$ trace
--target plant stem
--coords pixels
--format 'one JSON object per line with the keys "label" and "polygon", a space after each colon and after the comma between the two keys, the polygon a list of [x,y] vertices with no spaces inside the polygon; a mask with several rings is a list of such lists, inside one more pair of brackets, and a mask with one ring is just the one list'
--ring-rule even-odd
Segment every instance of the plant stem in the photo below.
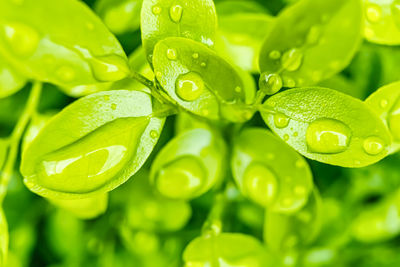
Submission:
{"label": "plant stem", "polygon": [[155,85],[152,81],[148,79],[144,76],[137,72],[133,71],[132,71],[130,76],[133,80],[134,79],[142,84],[152,90],[155,90]]}
{"label": "plant stem", "polygon": [[19,150],[21,138],[32,116],[36,110],[40,97],[42,89],[42,82],[35,82],[32,87],[26,106],[22,115],[19,119],[10,137],[9,147],[9,151],[7,159],[4,165],[4,169],[0,174],[0,203],[2,203],[4,199],[7,189],[10,180],[13,174],[14,169]]}
{"label": "plant stem", "polygon": [[217,194],[214,201],[213,206],[206,220],[203,225],[202,230],[202,235],[207,237],[210,236],[214,236],[220,234],[222,230],[222,218],[225,208],[227,204],[227,199],[224,191]]}

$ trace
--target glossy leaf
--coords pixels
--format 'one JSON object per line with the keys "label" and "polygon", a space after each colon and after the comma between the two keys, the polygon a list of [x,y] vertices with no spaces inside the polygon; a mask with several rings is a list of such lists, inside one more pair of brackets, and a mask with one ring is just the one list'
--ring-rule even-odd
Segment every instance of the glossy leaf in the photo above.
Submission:
{"label": "glossy leaf", "polygon": [[363,0],[363,11],[365,15],[364,24],[364,37],[369,41],[374,43],[390,45],[396,45],[400,44],[400,23],[396,23],[400,21],[400,10],[398,6],[400,2],[396,0],[382,1],[367,0]]}
{"label": "glossy leaf", "polygon": [[253,13],[253,14],[257,13],[264,14],[268,13],[268,11],[264,6],[253,0],[236,0],[234,1],[220,1],[216,3],[216,8],[218,16],[223,17],[221,16],[226,16],[247,13]]}
{"label": "glossy leaf", "polygon": [[37,194],[47,197],[65,198],[69,199],[90,197],[92,195],[109,191],[123,183],[140,168],[152,150],[157,141],[163,125],[163,118],[157,118],[157,110],[153,110],[151,98],[148,94],[142,92],[121,90],[97,93],[78,100],[56,115],[43,129],[23,153],[21,171],[24,176],[24,181],[28,188]]}
{"label": "glossy leaf", "polygon": [[129,204],[126,207],[126,220],[127,226],[133,229],[160,232],[168,232],[177,231],[183,228],[188,222],[192,214],[192,212],[190,204],[182,200],[176,200],[167,198],[157,193],[153,186],[150,184],[149,177],[149,172],[146,170],[142,170],[134,176],[125,189],[128,194],[124,200]]}
{"label": "glossy leaf", "polygon": [[[273,94],[282,87],[299,87],[315,84],[343,70],[350,62],[360,44],[362,24],[361,2],[357,0],[301,0],[281,12],[277,18],[275,24],[263,45],[259,60],[260,71],[263,73],[260,80],[260,86],[269,94]],[[273,74],[278,75],[281,85],[276,88],[271,87]]]}
{"label": "glossy leaf", "polygon": [[4,216],[3,208],[1,208],[0,211],[0,265],[4,267],[7,261],[8,248],[9,238],[8,227],[5,215]]}
{"label": "glossy leaf", "polygon": [[154,51],[153,64],[157,80],[172,99],[180,106],[184,109],[200,116],[206,117],[213,120],[225,119],[234,122],[240,122],[248,120],[253,114],[246,98],[250,96],[253,89],[231,65],[221,58],[214,52],[203,45],[188,39],[180,38],[167,38],[157,44]]}
{"label": "glossy leaf", "polygon": [[1,58],[0,59],[0,98],[4,98],[9,96],[13,94],[23,88],[23,87],[26,83],[27,82],[25,77],[19,73],[17,71]]}
{"label": "glossy leaf", "polygon": [[347,167],[361,167],[375,163],[387,155],[391,144],[391,139],[388,131],[385,126],[366,104],[359,100],[331,89],[314,87],[289,90],[270,97],[264,104],[261,111],[264,120],[273,131],[301,154],[309,158],[325,163]]}
{"label": "glossy leaf", "polygon": [[236,266],[249,267],[255,267],[270,266],[272,260],[267,258],[267,253],[261,243],[256,239],[247,235],[236,233],[222,233],[215,236],[205,236],[199,237],[191,241],[184,251],[183,258],[186,267],[196,266],[200,267],[215,266],[223,266],[232,267]]}
{"label": "glossy leaf", "polygon": [[223,140],[219,134],[210,130],[200,128],[187,131],[177,136],[168,143],[158,154],[151,167],[151,181],[160,193],[167,197],[177,199],[191,199],[199,196],[209,190],[213,186],[220,183],[225,173],[224,164],[226,153],[226,146]]}
{"label": "glossy leaf", "polygon": [[306,161],[301,156],[285,143],[268,131],[260,128],[251,128],[245,130],[235,139],[231,164],[231,168],[236,182],[242,193],[253,201],[275,212],[290,213],[297,211],[306,203],[313,187],[312,174]]}
{"label": "glossy leaf", "polygon": [[214,41],[216,30],[217,21],[214,3],[210,0],[144,0],[142,8],[141,19],[142,43],[150,64],[152,63],[152,57],[155,46],[158,42],[168,37],[182,37],[191,39],[211,47],[214,45]]}
{"label": "glossy leaf", "polygon": [[380,88],[366,99],[365,103],[370,107],[372,111],[376,113],[383,122],[389,129],[394,141],[391,150],[391,152],[399,151],[400,147],[400,82],[396,82],[384,86]]}
{"label": "glossy leaf", "polygon": [[101,194],[94,197],[89,198],[77,199],[66,199],[48,198],[49,202],[56,206],[69,212],[78,218],[83,219],[92,219],[97,217],[102,214],[107,210],[108,194]]}
{"label": "glossy leaf", "polygon": [[365,207],[356,217],[353,222],[351,227],[351,231],[354,238],[362,242],[368,243],[381,242],[395,237],[400,234],[400,194],[397,190],[394,194],[386,196],[378,203],[369,207]]}
{"label": "glossy leaf", "polygon": [[262,44],[272,27],[274,22],[274,18],[268,15],[260,13],[261,14],[239,14],[230,16],[220,17],[219,22],[218,38],[216,44],[216,49],[219,54],[225,57],[238,66],[247,71],[258,72],[258,68],[259,56]]}
{"label": "glossy leaf", "polygon": [[[74,86],[121,80],[129,75],[129,69],[125,53],[115,37],[111,34],[98,17],[94,15],[90,9],[79,1],[63,0],[56,1],[48,0],[28,0],[24,1],[0,1],[0,54],[23,74],[30,78],[55,84],[68,88]],[[72,13],[75,19],[71,19]]]}
{"label": "glossy leaf", "polygon": [[264,230],[264,238],[268,247],[275,251],[285,251],[298,248],[302,248],[314,240],[319,232],[321,224],[321,198],[317,190],[315,188],[314,191],[311,195],[306,205],[302,209],[291,215],[286,215],[274,212],[267,209]]}
{"label": "glossy leaf", "polygon": [[138,30],[140,25],[140,14],[143,0],[101,0],[96,2],[95,10],[103,20],[105,24],[113,33],[117,34],[121,34],[132,31]]}

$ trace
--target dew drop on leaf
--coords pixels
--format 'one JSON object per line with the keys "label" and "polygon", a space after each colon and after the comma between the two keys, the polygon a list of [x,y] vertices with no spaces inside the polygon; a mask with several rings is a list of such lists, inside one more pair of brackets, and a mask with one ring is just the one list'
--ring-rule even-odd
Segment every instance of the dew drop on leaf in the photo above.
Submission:
{"label": "dew drop on leaf", "polygon": [[366,11],[366,18],[372,23],[376,23],[380,21],[382,16],[382,12],[380,7],[379,6],[375,4],[370,4],[372,5],[367,6]]}
{"label": "dew drop on leaf", "polygon": [[259,83],[260,89],[262,90],[266,93],[270,95],[274,94],[279,91],[282,87],[283,86],[283,82],[281,76],[278,74],[270,74],[266,72],[262,74],[261,75]]}
{"label": "dew drop on leaf", "polygon": [[284,53],[281,59],[281,63],[283,68],[289,71],[295,71],[299,69],[302,63],[303,59],[303,54],[299,49],[293,48]]}
{"label": "dew drop on leaf", "polygon": [[370,155],[376,155],[380,153],[384,150],[385,145],[382,139],[378,137],[374,136],[370,136],[372,137],[369,137],[364,140],[363,147],[366,153]]}
{"label": "dew drop on leaf", "polygon": [[193,59],[198,59],[199,58],[199,54],[197,53],[193,53],[192,55]]}
{"label": "dew drop on leaf", "polygon": [[152,130],[151,132],[150,130],[150,136],[153,138],[157,138],[159,134],[158,133],[156,130]]}
{"label": "dew drop on leaf", "polygon": [[72,67],[68,66],[61,66],[56,70],[56,74],[59,79],[64,82],[70,82],[74,80],[76,73],[75,75],[75,71]]}
{"label": "dew drop on leaf", "polygon": [[247,168],[244,174],[244,178],[243,182],[245,191],[251,199],[264,206],[266,206],[274,200],[277,194],[278,186],[277,178],[269,167],[262,163],[255,162],[251,164]]}
{"label": "dew drop on leaf", "polygon": [[111,108],[112,110],[116,110],[117,109],[117,105],[113,103],[112,105],[111,103]]}
{"label": "dew drop on leaf", "polygon": [[308,33],[306,38],[306,42],[311,45],[317,44],[318,40],[320,39],[321,33],[321,27],[319,25],[315,25],[311,27]]}
{"label": "dew drop on leaf", "polygon": [[178,77],[176,81],[176,92],[177,94],[182,100],[187,101],[193,101],[199,98],[204,90],[205,86],[204,82],[200,75],[194,72],[188,72],[190,73],[183,74]]}
{"label": "dew drop on leaf", "polygon": [[306,136],[306,140],[307,146],[310,151],[315,153],[330,154],[334,154],[342,152],[346,150],[350,142],[351,136],[351,131],[348,126],[344,124],[344,123],[334,119],[328,119],[324,118],[322,119],[318,119],[311,123],[307,129]]}
{"label": "dew drop on leaf", "polygon": [[161,193],[165,196],[173,198],[183,198],[194,195],[196,191],[200,190],[204,184],[207,176],[205,167],[203,165],[196,157],[192,156],[184,156],[166,164],[166,166],[162,167],[157,174],[155,183],[158,190]]}
{"label": "dew drop on leaf", "polygon": [[178,5],[175,5],[170,8],[170,12],[169,12],[171,20],[175,22],[175,23],[179,23],[182,17],[183,10],[182,6]]}
{"label": "dew drop on leaf", "polygon": [[276,50],[272,50],[269,54],[269,57],[272,59],[276,60],[280,58],[281,56],[281,55],[280,51]]}
{"label": "dew drop on leaf", "polygon": [[40,39],[38,32],[31,27],[27,25],[20,23],[9,23],[4,26],[4,30],[5,38],[12,51],[18,56],[25,57],[29,57],[34,53],[38,46]]}
{"label": "dew drop on leaf", "polygon": [[175,49],[174,49],[171,48],[167,50],[167,58],[171,60],[176,60],[177,58],[177,53]]}
{"label": "dew drop on leaf", "polygon": [[285,115],[281,113],[276,113],[274,116],[274,123],[277,128],[284,128],[288,126],[290,119]]}
{"label": "dew drop on leaf", "polygon": [[128,66],[125,60],[121,56],[115,55],[110,55],[106,56],[89,58],[88,60],[90,65],[92,69],[93,75],[98,81],[105,82],[117,81],[127,77],[130,71]]}
{"label": "dew drop on leaf", "polygon": [[158,6],[154,6],[152,9],[152,13],[155,15],[159,15],[161,13],[162,9],[162,8]]}

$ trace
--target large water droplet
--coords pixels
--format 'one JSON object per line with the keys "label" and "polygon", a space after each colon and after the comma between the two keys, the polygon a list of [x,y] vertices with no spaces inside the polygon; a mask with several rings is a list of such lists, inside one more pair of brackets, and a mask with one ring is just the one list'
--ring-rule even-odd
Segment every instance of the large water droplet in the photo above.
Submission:
{"label": "large water droplet", "polygon": [[279,91],[282,87],[283,86],[283,82],[281,76],[278,74],[271,74],[266,72],[262,74],[261,75],[259,82],[260,89],[264,91],[266,94],[270,95],[274,94]]}
{"label": "large water droplet", "polygon": [[263,206],[267,206],[269,204],[275,199],[277,192],[278,188],[278,184],[277,179],[275,175],[269,167],[262,163],[256,162],[252,162],[247,168],[244,174],[243,183],[244,189],[247,195],[254,201]]}
{"label": "large water droplet", "polygon": [[366,7],[366,17],[370,23],[376,23],[380,21],[382,17],[382,12],[380,6],[379,6],[375,4],[371,4]]}
{"label": "large water droplet", "polygon": [[302,63],[303,57],[303,53],[299,50],[295,48],[292,48],[284,53],[282,57],[281,62],[283,68],[289,71],[295,71],[299,69]]}
{"label": "large water droplet", "polygon": [[396,140],[400,140],[400,99],[398,99],[395,104],[394,104],[388,117],[388,124],[392,135]]}
{"label": "large water droplet", "polygon": [[186,101],[193,101],[199,98],[203,92],[205,87],[204,81],[203,80],[200,75],[194,72],[190,72],[179,76],[176,81],[176,91],[177,95],[183,100]]}
{"label": "large water droplet", "polygon": [[158,191],[165,196],[177,199],[186,199],[195,196],[196,192],[201,189],[205,182],[206,182],[207,176],[206,170],[202,162],[196,157],[187,155],[177,159],[167,164],[160,169],[155,180]]}
{"label": "large water droplet", "polygon": [[175,22],[176,23],[180,22],[180,21],[182,17],[183,10],[182,6],[178,5],[175,5],[170,8],[170,12],[169,12],[171,20]]}
{"label": "large water droplet", "polygon": [[5,38],[8,44],[10,49],[18,56],[26,57],[30,56],[34,53],[38,46],[40,39],[38,32],[29,26],[21,23],[9,23],[4,26],[4,30]]}
{"label": "large water droplet", "polygon": [[116,55],[110,55],[106,56],[89,58],[88,60],[92,69],[93,75],[98,81],[104,82],[108,82],[121,80],[127,77],[130,72],[129,67],[126,60],[120,56]]}
{"label": "large water droplet", "polygon": [[381,138],[374,136],[370,136],[372,137],[369,137],[364,140],[363,147],[365,152],[370,155],[376,155],[382,152],[384,149],[385,144]]}
{"label": "large water droplet", "polygon": [[274,123],[277,128],[284,128],[288,126],[290,119],[285,115],[281,113],[276,113],[274,116]]}
{"label": "large water droplet", "polygon": [[176,50],[171,48],[172,49],[167,49],[167,58],[171,60],[176,60],[177,58],[177,54]]}
{"label": "large water droplet", "polygon": [[318,119],[311,123],[307,129],[306,136],[306,140],[308,148],[311,152],[329,154],[339,153],[345,151],[348,147],[351,137],[351,131],[348,126],[344,124],[344,123],[334,119]]}

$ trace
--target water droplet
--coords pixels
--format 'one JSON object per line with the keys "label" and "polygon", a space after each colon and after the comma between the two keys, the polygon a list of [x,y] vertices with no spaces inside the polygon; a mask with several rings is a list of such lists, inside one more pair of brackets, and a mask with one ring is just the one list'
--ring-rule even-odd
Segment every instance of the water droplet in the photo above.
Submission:
{"label": "water droplet", "polygon": [[167,58],[171,60],[176,60],[177,58],[177,54],[175,49],[168,49],[167,52]]}
{"label": "water droplet", "polygon": [[303,53],[299,50],[295,48],[292,48],[284,53],[282,57],[281,62],[283,68],[289,71],[295,71],[299,69],[302,63],[303,59]]}
{"label": "water droplet", "polygon": [[154,6],[152,9],[152,13],[155,15],[159,15],[162,11],[162,8],[158,6]]}
{"label": "water droplet", "polygon": [[370,21],[372,23],[376,23],[380,21],[382,16],[382,12],[380,7],[379,6],[375,4],[371,4],[366,7],[366,16],[369,22]]}
{"label": "water droplet", "polygon": [[269,167],[262,163],[256,162],[252,162],[247,168],[244,173],[243,182],[244,190],[249,197],[256,202],[261,205],[266,206],[272,202],[275,198],[277,193],[278,188],[278,184],[277,179],[275,175]]}
{"label": "water droplet", "polygon": [[198,59],[199,58],[199,54],[197,53],[193,53],[192,56],[193,59]]}
{"label": "water droplet", "polygon": [[266,157],[268,160],[272,160],[275,159],[275,155],[272,153],[268,153]]}
{"label": "water droplet", "polygon": [[293,135],[295,137],[299,136],[298,135],[298,132],[294,132]]}
{"label": "water droplet", "polygon": [[284,198],[282,202],[282,206],[285,207],[290,207],[293,203],[293,199],[289,197],[288,198]]}
{"label": "water droplet", "polygon": [[290,137],[288,134],[284,134],[283,137],[284,141],[288,142],[287,141],[291,138]]}
{"label": "water droplet", "polygon": [[111,108],[112,110],[116,110],[117,108],[117,106],[114,102],[112,105],[111,103]]}
{"label": "water droplet", "polygon": [[308,148],[311,152],[327,154],[333,154],[342,152],[346,150],[350,142],[351,136],[351,131],[348,126],[344,124],[344,123],[334,119],[317,119],[309,125],[307,129],[306,136],[306,140]]}
{"label": "water droplet", "polygon": [[26,57],[31,56],[36,50],[40,41],[40,37],[37,31],[27,25],[20,23],[12,23],[4,25],[5,38],[10,48],[15,54],[19,56]]}
{"label": "water droplet", "polygon": [[276,113],[274,116],[274,123],[277,128],[283,128],[287,127],[290,121],[290,118],[289,118],[285,115],[281,113]]}
{"label": "water droplet", "polygon": [[194,72],[190,72],[179,76],[176,81],[176,92],[177,94],[182,100],[187,101],[193,101],[199,98],[203,92],[205,85],[203,80],[200,75]]}
{"label": "water droplet", "polygon": [[295,166],[298,168],[302,168],[306,166],[305,161],[304,160],[300,160],[300,159],[296,161]]}
{"label": "water droplet", "polygon": [[235,87],[235,92],[239,93],[242,92],[242,88],[240,86],[236,86],[238,87]]}
{"label": "water droplet", "polygon": [[93,75],[98,81],[105,82],[117,81],[121,80],[125,78],[129,75],[130,71],[129,67],[126,60],[122,57],[117,55],[110,55],[106,56],[89,58],[88,60],[90,64],[92,69]]}
{"label": "water droplet", "polygon": [[109,101],[110,100],[110,96],[109,95],[105,95],[104,98],[105,101]]}
{"label": "water droplet", "polygon": [[161,72],[157,71],[155,75],[158,81],[160,81],[162,77],[163,76]]}
{"label": "water droplet", "polygon": [[308,33],[306,38],[306,42],[311,45],[317,44],[319,39],[321,35],[321,27],[319,25],[315,25],[311,27]]}
{"label": "water droplet", "polygon": [[182,17],[183,10],[182,6],[178,5],[175,5],[170,8],[170,16],[171,20],[175,22],[176,23],[180,22],[180,21]]}
{"label": "water droplet", "polygon": [[204,68],[205,67],[208,65],[204,62],[203,62],[199,65]]}
{"label": "water droplet", "polygon": [[294,187],[293,192],[297,195],[302,196],[306,194],[307,192],[306,188],[303,186],[298,186],[300,185]]}
{"label": "water droplet", "polygon": [[61,81],[66,82],[70,82],[74,80],[75,78],[75,71],[72,67],[68,66],[62,66],[58,68],[55,73],[56,75]]}
{"label": "water droplet", "polygon": [[261,90],[265,91],[266,94],[270,95],[274,94],[279,91],[282,87],[283,86],[283,82],[281,76],[278,74],[271,74],[266,72],[262,74],[261,75],[259,85]]}
{"label": "water droplet", "polygon": [[177,199],[185,199],[193,197],[203,186],[206,181],[207,175],[206,170],[202,162],[196,157],[187,155],[179,158],[167,164],[160,169],[156,177],[156,186],[159,192],[165,196]]}
{"label": "water droplet", "polygon": [[154,130],[151,130],[150,133],[151,138],[157,138],[159,136],[158,131]]}
{"label": "water droplet", "polygon": [[94,24],[92,22],[88,22],[87,21],[86,26],[88,30],[93,30],[94,28]]}
{"label": "water droplet", "polygon": [[291,88],[296,86],[296,83],[294,79],[290,77],[284,76],[283,79],[283,86],[286,87]]}
{"label": "water droplet", "polygon": [[388,104],[388,100],[384,99],[383,98],[380,102],[381,109],[382,108],[386,108]]}
{"label": "water droplet", "polygon": [[380,153],[384,150],[384,146],[385,146],[383,141],[381,138],[374,136],[370,136],[372,137],[369,137],[364,140],[363,147],[365,152],[370,155],[376,155]]}
{"label": "water droplet", "polygon": [[269,57],[274,60],[276,60],[280,58],[281,56],[281,55],[280,51],[276,50],[272,50],[269,54]]}
{"label": "water droplet", "polygon": [[364,34],[367,39],[371,39],[374,38],[375,34],[374,30],[370,29],[372,28],[366,27],[364,29]]}

